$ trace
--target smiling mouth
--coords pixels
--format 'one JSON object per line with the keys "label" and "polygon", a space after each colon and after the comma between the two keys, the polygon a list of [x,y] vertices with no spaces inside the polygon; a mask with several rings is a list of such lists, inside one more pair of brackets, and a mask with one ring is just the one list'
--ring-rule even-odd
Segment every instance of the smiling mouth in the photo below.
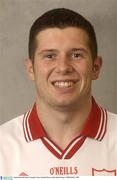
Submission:
{"label": "smiling mouth", "polygon": [[67,88],[72,87],[78,82],[76,81],[57,81],[52,83],[55,87],[62,88]]}

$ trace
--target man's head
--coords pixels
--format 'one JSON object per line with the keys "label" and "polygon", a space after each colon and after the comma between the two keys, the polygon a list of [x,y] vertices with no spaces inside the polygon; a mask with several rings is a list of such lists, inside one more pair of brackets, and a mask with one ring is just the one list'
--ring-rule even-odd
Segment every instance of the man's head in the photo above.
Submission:
{"label": "man's head", "polygon": [[35,81],[37,92],[37,100],[38,104],[44,104],[51,107],[63,110],[64,109],[70,110],[82,104],[85,105],[87,101],[91,98],[91,88],[92,80],[97,79],[100,71],[101,65],[101,58],[97,54],[97,44],[96,40],[95,33],[91,24],[85,19],[80,15],[70,10],[64,9],[56,9],[50,11],[46,13],[36,20],[32,27],[30,32],[29,47],[29,59],[27,59],[26,64],[27,69],[30,79]]}
{"label": "man's head", "polygon": [[37,47],[37,43],[36,38],[38,33],[42,31],[49,28],[58,28],[63,29],[67,27],[74,27],[82,29],[86,32],[89,38],[89,47],[91,51],[92,57],[94,59],[96,58],[97,54],[97,44],[96,37],[93,26],[92,27],[91,23],[82,16],[76,12],[73,11],[68,9],[62,8],[57,8],[59,9],[54,9],[47,12],[41,16],[36,20],[32,26],[30,31],[29,42],[29,57],[33,62],[34,60],[35,51]]}

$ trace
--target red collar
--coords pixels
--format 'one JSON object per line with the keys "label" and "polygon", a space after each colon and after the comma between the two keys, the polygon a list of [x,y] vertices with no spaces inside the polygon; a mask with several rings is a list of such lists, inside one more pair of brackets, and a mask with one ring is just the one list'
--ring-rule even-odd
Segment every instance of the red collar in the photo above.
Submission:
{"label": "red collar", "polygon": [[[94,99],[92,97],[92,109],[80,134],[81,136],[88,137],[101,141],[103,138],[106,132],[107,122],[107,114],[106,110],[105,110],[97,105]],[[34,105],[32,110],[26,113],[25,112],[23,123],[24,134],[27,142],[32,141],[38,139],[38,138],[47,137],[46,133],[38,117],[36,109],[36,105]]]}

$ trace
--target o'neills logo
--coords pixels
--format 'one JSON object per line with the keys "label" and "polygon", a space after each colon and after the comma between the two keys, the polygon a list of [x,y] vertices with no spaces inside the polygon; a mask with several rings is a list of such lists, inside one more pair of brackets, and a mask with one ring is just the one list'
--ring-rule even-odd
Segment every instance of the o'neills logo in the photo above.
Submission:
{"label": "o'neills logo", "polygon": [[78,173],[78,168],[76,167],[54,167],[50,168],[50,174],[53,175],[77,175]]}

